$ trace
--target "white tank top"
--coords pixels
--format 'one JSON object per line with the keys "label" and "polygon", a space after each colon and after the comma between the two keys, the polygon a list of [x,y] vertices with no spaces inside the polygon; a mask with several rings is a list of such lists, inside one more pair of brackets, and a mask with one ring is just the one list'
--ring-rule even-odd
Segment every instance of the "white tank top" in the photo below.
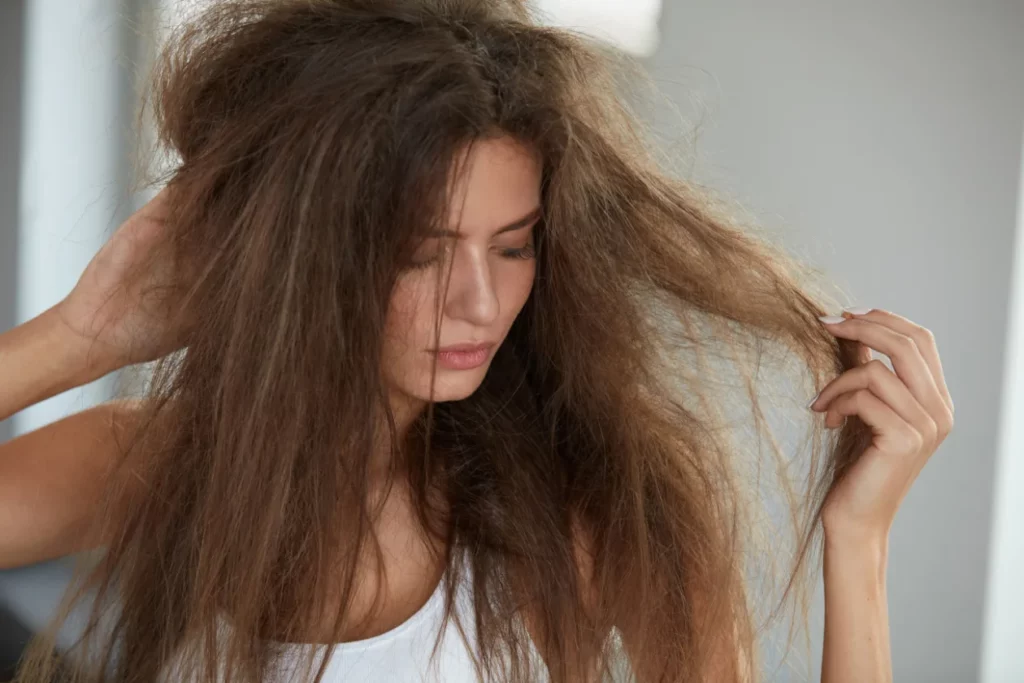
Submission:
{"label": "white tank top", "polygon": [[[457,594],[454,607],[458,610],[466,637],[464,641],[453,619],[448,620],[436,655],[432,661],[430,656],[442,619],[446,593],[445,576],[422,607],[404,622],[384,633],[366,639],[336,644],[321,683],[477,683],[469,647],[476,648],[476,635],[472,607],[472,568],[467,561],[461,584],[457,586]],[[326,644],[281,644],[283,653],[271,679],[275,683],[298,682],[301,669],[311,649],[317,650],[313,672],[322,661]],[[548,681],[546,669],[535,646],[530,641],[530,652],[534,669],[541,676],[533,678],[540,683]],[[183,680],[180,674],[175,674],[173,662],[163,673],[161,680],[169,683]],[[230,629],[229,621],[221,619],[222,628]]]}

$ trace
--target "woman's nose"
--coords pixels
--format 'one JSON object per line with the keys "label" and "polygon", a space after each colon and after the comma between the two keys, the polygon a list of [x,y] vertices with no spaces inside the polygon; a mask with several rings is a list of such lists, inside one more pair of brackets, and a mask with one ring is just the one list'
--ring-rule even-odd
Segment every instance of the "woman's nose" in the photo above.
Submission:
{"label": "woman's nose", "polygon": [[466,320],[476,325],[483,326],[493,323],[499,312],[499,303],[493,280],[493,273],[484,254],[467,254],[461,260],[456,257],[449,285],[447,311],[449,316]]}

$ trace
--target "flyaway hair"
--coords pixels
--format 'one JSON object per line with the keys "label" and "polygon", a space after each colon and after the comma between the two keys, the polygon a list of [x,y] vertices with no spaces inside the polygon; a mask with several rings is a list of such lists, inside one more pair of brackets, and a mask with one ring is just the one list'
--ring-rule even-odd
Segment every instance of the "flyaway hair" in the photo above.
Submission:
{"label": "flyaway hair", "polygon": [[[113,465],[104,507],[96,516],[110,542],[96,555],[82,556],[60,614],[33,642],[17,681],[51,681],[54,637],[77,604],[90,605],[84,631],[67,655],[79,665],[66,679],[75,683],[156,681],[174,663],[176,681],[257,681],[274,669],[278,643],[300,642],[325,616],[338,634],[354,593],[357,562],[380,555],[372,523],[380,510],[369,495],[368,461],[384,424],[396,476],[408,477],[423,530],[445,543],[452,589],[461,574],[454,558],[465,552],[475,577],[478,672],[489,680],[517,683],[539,680],[517,617],[528,604],[535,612],[550,681],[569,683],[572,673],[600,665],[615,681],[700,682],[725,642],[740,659],[715,681],[760,680],[759,638],[784,615],[806,616],[823,497],[863,446],[868,430],[855,417],[830,433],[803,406],[827,380],[856,364],[854,344],[833,337],[816,319],[835,304],[812,285],[816,273],[770,241],[726,199],[675,172],[631,103],[646,78],[638,65],[585,36],[539,24],[525,5],[509,0],[232,0],[213,3],[176,29],[157,61],[148,92],[159,145],[174,161],[163,177],[177,197],[168,218],[167,249],[194,275],[183,294],[192,320],[186,350],[158,361],[140,402],[142,428],[127,435]],[[380,364],[384,320],[395,279],[418,239],[446,220],[447,194],[473,141],[509,134],[542,157],[542,220],[536,225],[537,259],[533,291],[477,391],[464,400],[433,403],[402,439],[395,433]],[[806,436],[784,443],[769,424],[786,413],[806,418]],[[590,577],[582,581],[572,538],[588,537]],[[307,662],[318,682],[326,659]]]}

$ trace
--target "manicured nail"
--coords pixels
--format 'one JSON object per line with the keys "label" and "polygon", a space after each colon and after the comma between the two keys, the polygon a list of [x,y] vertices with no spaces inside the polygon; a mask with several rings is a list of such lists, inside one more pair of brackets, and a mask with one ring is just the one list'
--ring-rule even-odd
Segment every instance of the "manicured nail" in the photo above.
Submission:
{"label": "manicured nail", "polygon": [[820,319],[823,323],[832,324],[842,323],[847,319],[840,316],[819,316],[819,321]]}
{"label": "manicured nail", "polygon": [[819,393],[815,395],[807,405],[806,408],[810,409],[814,404],[820,396],[820,391]]}
{"label": "manicured nail", "polygon": [[842,309],[846,312],[850,313],[854,315],[863,315],[875,309],[867,307],[853,307]]}

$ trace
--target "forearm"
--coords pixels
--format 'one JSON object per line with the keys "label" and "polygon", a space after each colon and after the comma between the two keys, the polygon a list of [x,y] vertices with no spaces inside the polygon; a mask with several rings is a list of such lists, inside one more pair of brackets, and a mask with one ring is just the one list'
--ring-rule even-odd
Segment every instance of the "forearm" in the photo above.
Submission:
{"label": "forearm", "polygon": [[56,316],[55,309],[51,308],[21,325],[0,335],[0,420],[6,419],[29,406],[73,388],[98,379],[114,369],[95,357],[90,357],[84,344],[75,341],[73,335],[62,327]]}
{"label": "forearm", "polygon": [[826,683],[888,683],[892,681],[892,672],[886,592],[887,540],[886,536],[867,538],[826,532],[824,550],[825,624],[821,682]]}

